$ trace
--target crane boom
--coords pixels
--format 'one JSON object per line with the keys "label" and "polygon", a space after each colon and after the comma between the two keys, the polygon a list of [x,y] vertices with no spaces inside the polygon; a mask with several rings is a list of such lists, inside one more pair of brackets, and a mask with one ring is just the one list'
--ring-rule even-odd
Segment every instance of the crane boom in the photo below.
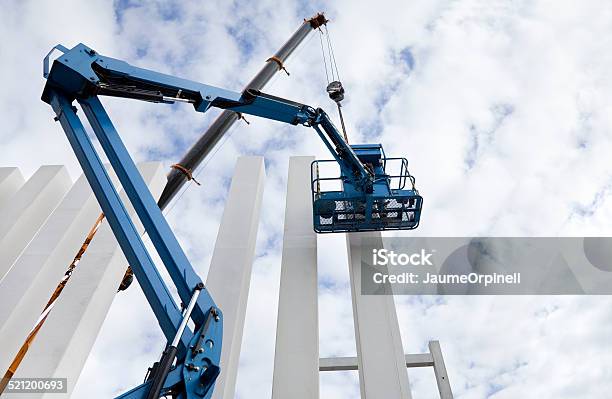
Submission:
{"label": "crane boom", "polygon": [[[160,208],[164,209],[188,179],[191,172],[196,170],[202,161],[210,152],[236,121],[240,120],[240,114],[226,109],[214,120],[208,128],[193,144],[185,153],[168,175],[168,180],[158,201]],[[293,34],[276,52],[273,56],[267,59],[265,64],[259,72],[246,84],[245,89],[263,90],[265,86],[276,73],[282,70],[288,73],[283,65],[287,59],[304,39],[314,30],[318,29],[328,22],[323,13],[319,13],[311,18],[305,20]]]}

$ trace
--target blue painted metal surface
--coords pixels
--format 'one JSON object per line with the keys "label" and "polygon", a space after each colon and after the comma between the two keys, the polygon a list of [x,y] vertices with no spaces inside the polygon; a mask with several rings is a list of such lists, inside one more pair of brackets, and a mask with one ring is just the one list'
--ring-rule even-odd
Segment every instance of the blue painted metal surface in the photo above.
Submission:
{"label": "blue painted metal surface", "polygon": [[[103,56],[83,44],[79,44],[73,48],[64,52],[61,56],[54,60],[50,71],[44,73],[47,80],[42,96],[42,101],[49,102],[49,91],[54,89],[60,91],[73,98],[86,98],[96,95],[102,95],[129,98],[161,103],[185,102],[191,103],[197,112],[204,112],[212,106],[236,111],[293,124],[303,123],[310,118],[308,106],[271,96],[262,95],[257,91],[250,91],[239,93],[160,73],[132,66],[123,61]],[[44,65],[48,64],[51,51],[44,60]],[[53,48],[62,51],[65,47],[59,45]]]}
{"label": "blue painted metal surface", "polygon": [[[165,266],[174,284],[183,303],[188,303],[195,287],[202,282],[199,276],[195,272],[175,237],[171,229],[146,185],[112,123],[97,97],[90,97],[79,102],[101,145],[118,177],[146,231]],[[215,304],[207,291],[203,289],[193,312],[193,321],[198,325],[204,322],[206,311]]]}
{"label": "blue painted metal surface", "polygon": [[155,314],[164,333],[168,339],[172,338],[181,319],[181,313],[175,303],[145,247],[103,165],[88,136],[70,101],[60,93],[52,92],[50,100],[53,108],[63,128],[85,174],[122,250],[128,261],[132,266],[140,284]]}
{"label": "blue painted metal surface", "polygon": [[[311,170],[311,185],[313,205],[313,229],[318,233],[327,233],[416,229],[419,225],[423,200],[415,186],[415,180],[408,170],[408,161],[404,158],[387,158],[381,144],[362,144],[349,146],[327,116],[322,110],[318,110],[317,124],[313,125],[335,159],[341,172],[336,176],[320,176],[319,164],[330,161],[314,161]],[[321,183],[337,182],[335,189],[321,189]],[[395,175],[388,171],[389,163],[397,163],[400,162]]]}
{"label": "blue painted metal surface", "polygon": [[[415,180],[408,170],[408,161],[404,158],[386,158],[381,144],[351,145],[359,160],[373,172],[373,180],[368,192],[364,192],[364,187],[356,184],[350,170],[341,167],[337,175],[321,176],[320,170],[325,163],[337,161],[313,161],[311,169],[313,212],[313,222],[314,230],[319,233],[395,230],[408,230],[417,228],[419,224],[423,200],[414,186]],[[320,189],[330,183],[335,184],[335,189]],[[396,174],[390,172],[395,163]]]}
{"label": "blue painted metal surface", "polygon": [[[172,340],[182,319],[181,312],[175,303],[144,245],[87,134],[69,97],[52,89],[48,93],[50,102],[63,128],[100,205],[108,221],[150,304],[167,339]],[[189,263],[117,133],[97,98],[93,96],[79,100],[106,154],[129,198],[175,284],[182,300],[187,303],[197,285],[202,283]],[[163,392],[182,392],[185,398],[210,398],[218,371],[222,338],[222,315],[207,291],[203,289],[191,316],[197,331],[185,330],[178,346],[177,365],[175,371],[181,376],[177,381],[167,377]],[[149,383],[145,383],[121,397],[131,399],[146,398]],[[193,351],[197,344],[199,351]]]}
{"label": "blue painted metal surface", "polygon": [[[348,145],[325,112],[303,104],[251,90],[239,93],[132,66],[125,62],[101,55],[81,43],[71,49],[58,45],[44,59],[44,75],[47,80],[41,99],[53,107],[117,239],[137,278],[168,340],[172,339],[181,321],[181,312],[175,304],[121,202],[72,105],[74,99],[79,102],[101,145],[170,275],[183,303],[187,303],[201,281],[188,261],[99,100],[98,95],[128,98],[161,103],[187,102],[193,105],[196,111],[204,112],[212,106],[292,124],[313,127],[331,153],[340,169],[339,177],[323,178],[318,175],[318,161],[313,164],[313,219],[315,232],[361,231],[417,228],[423,200],[414,186],[414,179],[408,172],[405,158],[387,158],[380,144]],[[207,291],[203,289],[190,316],[196,327],[196,331],[186,330],[177,347],[177,366],[168,376],[162,392],[170,392],[184,398],[209,397],[217,375],[222,335],[222,316]],[[148,388],[148,382],[125,394],[123,398],[143,398]],[[320,182],[336,179],[342,186],[337,190],[320,190]],[[388,171],[388,162],[400,160],[400,169],[396,176]],[[49,56],[55,49],[62,53],[49,70]]]}

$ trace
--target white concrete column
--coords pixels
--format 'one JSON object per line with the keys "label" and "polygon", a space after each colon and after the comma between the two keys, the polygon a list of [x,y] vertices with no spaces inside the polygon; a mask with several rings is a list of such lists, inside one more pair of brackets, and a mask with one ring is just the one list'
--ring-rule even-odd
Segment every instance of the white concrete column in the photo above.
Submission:
{"label": "white concrete column", "polygon": [[208,274],[206,285],[214,300],[224,314],[222,355],[220,360],[221,372],[217,380],[213,395],[213,399],[233,399],[235,395],[235,388],[252,271],[260,213],[263,195],[265,174],[264,159],[259,156],[246,156],[238,158],[222,217]]}
{"label": "white concrete column", "polygon": [[431,355],[433,359],[433,365],[439,393],[441,399],[453,399],[453,396],[446,369],[439,341],[429,341],[428,345]]}
{"label": "white concrete column", "polygon": [[[91,243],[55,304],[47,319],[32,344],[14,377],[44,377],[67,378],[68,394],[30,394],[30,398],[69,398],[75,385],[113,300],[128,264],[108,224],[105,220],[95,235]],[[139,170],[156,199],[160,194],[166,182],[166,171],[161,163],[155,162],[139,163]],[[145,231],[138,219],[133,217],[134,212],[125,193],[121,191],[120,195],[139,232]],[[72,260],[86,235],[80,235],[78,244],[67,251]],[[100,211],[99,205],[87,220],[87,228],[91,227]],[[7,398],[20,398],[19,394],[6,394]]]}
{"label": "white concrete column", "polygon": [[272,398],[277,399],[311,399],[319,397],[319,358],[318,315],[317,258],[317,241],[312,225],[312,210],[310,168],[314,156],[290,157],[285,217],[277,327]]}
{"label": "white concrete column", "polygon": [[17,258],[70,188],[72,183],[65,166],[43,166],[0,208],[0,280],[4,277]]}
{"label": "white concrete column", "polygon": [[405,399],[412,399],[394,300],[392,295],[361,295],[361,268],[362,237],[378,241],[376,247],[383,248],[382,238],[379,232],[372,233],[347,233],[347,241],[352,302],[360,384],[361,398],[366,399],[386,399],[390,398]]}
{"label": "white concrete column", "polygon": [[0,209],[2,209],[10,198],[22,187],[25,181],[19,169],[15,167],[0,167]]}
{"label": "white concrete column", "polygon": [[12,267],[0,282],[0,346],[0,371],[5,372],[17,353],[67,269],[100,211],[85,178],[81,177],[70,190],[59,205],[51,214],[15,262]]}

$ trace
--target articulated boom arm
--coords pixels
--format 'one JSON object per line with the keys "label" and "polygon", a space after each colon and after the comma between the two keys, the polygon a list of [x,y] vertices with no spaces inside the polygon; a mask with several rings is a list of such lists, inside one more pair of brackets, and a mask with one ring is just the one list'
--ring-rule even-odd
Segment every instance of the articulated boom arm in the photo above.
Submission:
{"label": "articulated boom arm", "polygon": [[[222,314],[186,257],[141,176],[99,99],[99,95],[128,98],[161,103],[185,102],[192,104],[197,112],[203,112],[213,107],[261,117],[295,125],[314,127],[356,192],[372,192],[376,177],[371,167],[366,168],[332,123],[329,117],[323,110],[251,90],[239,93],[131,66],[125,62],[101,55],[81,43],[70,50],[60,45],[53,48],[62,52],[49,70],[49,53],[44,60],[44,75],[47,80],[41,99],[50,104],[62,126],[103,211],[169,343],[160,361],[155,364],[146,382],[121,396],[125,399],[152,399],[167,394],[186,399],[210,398],[218,375],[222,336]],[[176,305],[132,222],[85,129],[72,104],[75,100],[80,104],[93,130],[171,277],[183,304],[182,310]],[[189,319],[195,323],[194,332],[187,326]]]}
{"label": "articulated boom arm", "polygon": [[315,109],[307,105],[262,93],[256,90],[250,90],[240,93],[132,66],[123,61],[101,55],[84,45],[80,44],[69,50],[60,45],[54,47],[65,53],[55,60],[52,69],[48,72],[48,59],[51,53],[45,58],[45,75],[47,82],[42,98],[46,102],[50,102],[49,90],[58,90],[76,99],[99,95],[129,98],[160,103],[184,102],[193,104],[196,111],[204,112],[211,107],[215,107],[296,125],[312,126],[317,132],[344,172],[349,173],[354,177],[356,182],[366,190],[372,184],[373,176],[372,172],[367,170],[322,109]]}
{"label": "articulated boom arm", "polygon": [[[98,97],[102,95],[162,103],[184,102],[192,104],[199,113],[214,107],[295,125],[313,127],[340,167],[340,178],[319,177],[318,161],[313,163],[312,191],[313,195],[313,228],[318,232],[360,231],[417,228],[423,200],[414,186],[414,178],[408,173],[406,158],[387,158],[380,144],[349,145],[323,110],[249,89],[240,93],[132,66],[123,61],[103,56],[83,44],[79,44],[70,50],[58,44],[44,59],[44,75],[47,80],[41,99],[50,104],[62,126],[103,211],[169,343],[160,361],[155,364],[146,382],[121,396],[125,399],[155,399],[168,394],[183,399],[210,398],[218,375],[221,350],[223,316],[189,262],[155,200],[148,189]],[[80,104],[118,178],[165,266],[184,305],[179,309],[159,273],[130,218],[122,201],[72,104],[75,100]],[[320,190],[320,183],[339,179],[343,188],[339,191]],[[401,160],[401,171],[395,176],[388,172],[387,161]],[[62,52],[49,70],[49,56],[56,49]],[[194,332],[187,326],[190,319],[195,325]]]}

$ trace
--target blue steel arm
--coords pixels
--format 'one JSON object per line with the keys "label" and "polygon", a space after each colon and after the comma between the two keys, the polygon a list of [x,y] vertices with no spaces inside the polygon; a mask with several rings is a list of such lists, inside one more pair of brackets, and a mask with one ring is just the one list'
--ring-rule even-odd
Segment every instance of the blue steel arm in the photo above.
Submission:
{"label": "blue steel arm", "polygon": [[[143,180],[97,96],[103,95],[166,103],[181,102],[192,103],[196,110],[202,113],[212,106],[283,122],[313,126],[348,178],[362,191],[371,189],[373,175],[362,163],[323,110],[251,90],[238,93],[135,67],[121,61],[100,55],[81,43],[69,50],[56,46],[64,54],[53,62],[52,69],[48,70],[48,54],[44,63],[46,84],[41,98],[53,107],[116,237],[142,288],[169,343],[176,334],[177,345],[168,345],[168,368],[176,354],[176,367],[170,371],[174,379],[166,376],[167,370],[153,379],[153,384],[148,382],[121,396],[130,399],[150,398],[149,385],[157,386],[153,391],[169,392],[187,398],[209,398],[218,373],[222,338],[222,316],[208,292],[204,289],[201,281],[190,264]],[[178,293],[184,304],[188,302],[196,289],[201,290],[191,313],[184,315],[194,320],[196,331],[182,330],[179,326],[183,318],[145,248],[85,131],[71,103],[75,100],[79,102],[113,168],[177,288]]]}
{"label": "blue steel arm", "polygon": [[[367,187],[372,183],[372,173],[365,168],[354,152],[339,133],[325,112],[303,104],[251,90],[239,93],[132,66],[125,62],[101,55],[80,43],[55,60],[51,71],[45,71],[47,81],[42,99],[48,103],[48,90],[55,88],[62,91],[75,98],[86,98],[96,95],[103,95],[130,98],[162,103],[185,102],[193,104],[197,112],[205,112],[210,106],[296,125],[300,124],[314,127],[328,149],[346,172],[355,177],[357,185]],[[47,56],[44,65],[49,65]],[[325,134],[317,127],[321,126]],[[66,48],[55,46],[61,50]]]}
{"label": "blue steel arm", "polygon": [[[205,112],[211,106],[231,109],[235,107],[237,111],[294,124],[300,123],[300,119],[304,119],[308,116],[300,112],[304,105],[287,101],[275,101],[265,97],[257,98],[239,93],[160,73],[132,66],[125,62],[109,57],[102,56],[83,44],[79,44],[54,60],[51,70],[45,72],[47,80],[42,97],[42,101],[49,102],[49,90],[56,89],[73,98],[85,98],[95,95],[103,95],[130,98],[163,103],[183,102],[192,103],[197,112]],[[60,52],[63,46],[55,46]],[[48,57],[43,63],[48,64]]]}
{"label": "blue steel arm", "polygon": [[[340,166],[343,171],[343,175],[348,176],[354,176],[356,185],[364,191],[370,191],[374,176],[371,171],[366,170],[363,164],[358,158],[353,149],[346,142],[343,137],[331,121],[329,117],[320,107],[317,111],[317,119],[313,126],[332,154]],[[318,126],[323,128],[325,135],[321,131]],[[335,144],[335,149],[331,146]]]}
{"label": "blue steel arm", "polygon": [[[181,312],[177,307],[144,245],[107,173],[70,101],[60,94],[55,92],[51,92],[51,105],[57,115],[57,118],[62,126],[87,178],[90,183],[98,201],[128,261],[133,267],[139,282],[150,304],[167,339],[171,340],[181,320]],[[184,340],[183,345],[187,348],[188,340]]]}
{"label": "blue steel arm", "polygon": [[[162,393],[174,392],[181,393],[186,399],[197,398],[210,398],[215,381],[219,373],[222,337],[222,315],[189,263],[117,133],[97,98],[78,99],[107,156],[138,215],[149,233],[154,244],[175,284],[184,303],[197,291],[198,295],[191,313],[181,314],[147,251],[80,120],[76,114],[76,108],[71,105],[72,100],[63,94],[50,89],[49,100],[62,126],[116,238],[133,270],[168,341],[173,341],[166,351],[171,354],[166,364],[170,367],[176,355],[177,363],[172,371],[174,378],[168,378],[162,373],[158,379],[153,378],[121,397],[132,399],[151,398],[150,386],[159,380]],[[182,329],[188,316],[194,321],[196,330]],[[177,381],[176,372],[181,376]]]}
{"label": "blue steel arm", "polygon": [[[160,257],[166,267],[183,303],[188,303],[196,286],[202,282],[200,278],[194,271],[157,204],[154,198],[149,191],[143,179],[98,98],[95,96],[79,101],[85,114],[132,204]],[[194,308],[192,317],[197,326],[204,322],[207,311],[215,304],[207,290],[203,289]]]}

